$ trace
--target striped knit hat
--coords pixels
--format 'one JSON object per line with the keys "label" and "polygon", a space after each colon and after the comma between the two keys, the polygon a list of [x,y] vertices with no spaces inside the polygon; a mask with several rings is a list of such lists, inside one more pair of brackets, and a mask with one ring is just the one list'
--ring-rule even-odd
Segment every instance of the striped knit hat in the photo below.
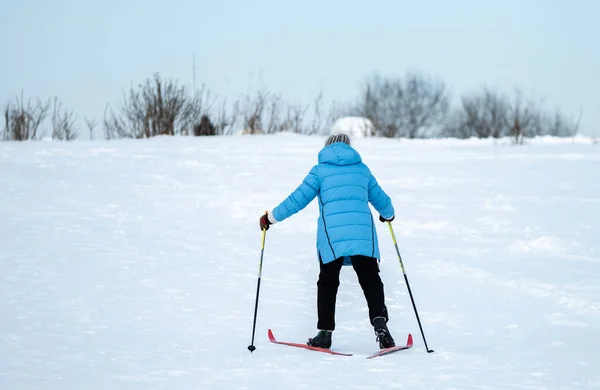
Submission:
{"label": "striped knit hat", "polygon": [[325,147],[326,146],[339,142],[342,142],[347,144],[350,145],[350,139],[348,135],[344,134],[335,134],[337,135],[333,135],[329,136],[325,143]]}

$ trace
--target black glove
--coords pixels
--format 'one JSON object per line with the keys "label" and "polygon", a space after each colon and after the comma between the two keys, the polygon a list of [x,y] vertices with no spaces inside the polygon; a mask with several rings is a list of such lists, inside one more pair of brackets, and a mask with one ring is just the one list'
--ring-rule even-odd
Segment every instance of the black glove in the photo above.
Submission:
{"label": "black glove", "polygon": [[259,221],[260,229],[263,230],[268,230],[271,224],[270,220],[269,222],[268,214],[266,213],[260,217]]}
{"label": "black glove", "polygon": [[395,216],[393,216],[389,219],[387,219],[383,218],[380,214],[379,219],[382,222],[392,222],[394,220]]}

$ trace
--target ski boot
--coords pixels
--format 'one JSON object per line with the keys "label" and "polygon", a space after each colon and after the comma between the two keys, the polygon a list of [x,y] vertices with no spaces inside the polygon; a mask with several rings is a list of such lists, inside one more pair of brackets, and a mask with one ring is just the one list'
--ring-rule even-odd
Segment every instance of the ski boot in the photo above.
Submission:
{"label": "ski boot", "polygon": [[388,329],[386,325],[386,319],[383,317],[377,317],[373,320],[374,330],[376,337],[376,341],[379,342],[380,349],[390,348],[395,346],[395,342]]}
{"label": "ski boot", "polygon": [[329,349],[332,344],[332,331],[320,330],[317,335],[313,338],[309,338],[307,345],[315,347]]}

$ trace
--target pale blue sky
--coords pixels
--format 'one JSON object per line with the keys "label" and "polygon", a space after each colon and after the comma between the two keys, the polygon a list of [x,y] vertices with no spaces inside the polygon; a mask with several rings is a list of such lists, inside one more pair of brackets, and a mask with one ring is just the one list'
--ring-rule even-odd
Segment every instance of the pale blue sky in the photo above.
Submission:
{"label": "pale blue sky", "polygon": [[0,103],[12,98],[22,90],[29,96],[56,96],[81,116],[101,118],[106,103],[117,104],[124,88],[142,81],[156,72],[192,85],[192,57],[196,54],[196,84],[206,83],[217,95],[233,99],[260,86],[307,103],[322,88],[327,100],[350,100],[356,95],[360,81],[375,71],[388,75],[402,75],[406,70],[417,69],[442,78],[451,89],[457,102],[459,94],[485,85],[509,92],[519,86],[527,95],[545,100],[548,109],[556,105],[575,118],[583,107],[582,132],[600,135],[600,0],[504,0],[354,1],[279,1],[105,0],[101,1],[49,0],[0,0],[0,35],[2,39],[0,70]]}

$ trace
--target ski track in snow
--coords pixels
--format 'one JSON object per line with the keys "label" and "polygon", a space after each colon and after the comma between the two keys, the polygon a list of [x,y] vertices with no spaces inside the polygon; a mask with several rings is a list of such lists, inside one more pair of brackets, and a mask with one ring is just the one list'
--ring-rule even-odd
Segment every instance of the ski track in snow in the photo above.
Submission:
{"label": "ski track in snow", "polygon": [[338,298],[334,349],[355,354],[351,357],[334,356],[268,343],[267,328],[281,341],[303,342],[316,333],[316,281],[318,274],[314,245],[317,203],[267,231],[254,353],[249,352],[260,249],[259,215],[282,201],[299,184],[314,163],[324,137],[280,136],[173,138],[65,143],[0,143],[0,389],[500,389],[584,389],[600,387],[600,286],[600,212],[599,147],[546,138],[517,148],[490,141],[412,141],[357,139],[355,144],[385,190],[392,196],[397,213],[393,225],[428,343],[435,353],[427,355],[387,226],[377,224],[382,256],[381,266],[391,320],[389,326],[398,343],[405,342],[407,332],[414,334],[414,348],[372,360],[363,359],[377,348],[360,287],[352,270],[344,267]]}

